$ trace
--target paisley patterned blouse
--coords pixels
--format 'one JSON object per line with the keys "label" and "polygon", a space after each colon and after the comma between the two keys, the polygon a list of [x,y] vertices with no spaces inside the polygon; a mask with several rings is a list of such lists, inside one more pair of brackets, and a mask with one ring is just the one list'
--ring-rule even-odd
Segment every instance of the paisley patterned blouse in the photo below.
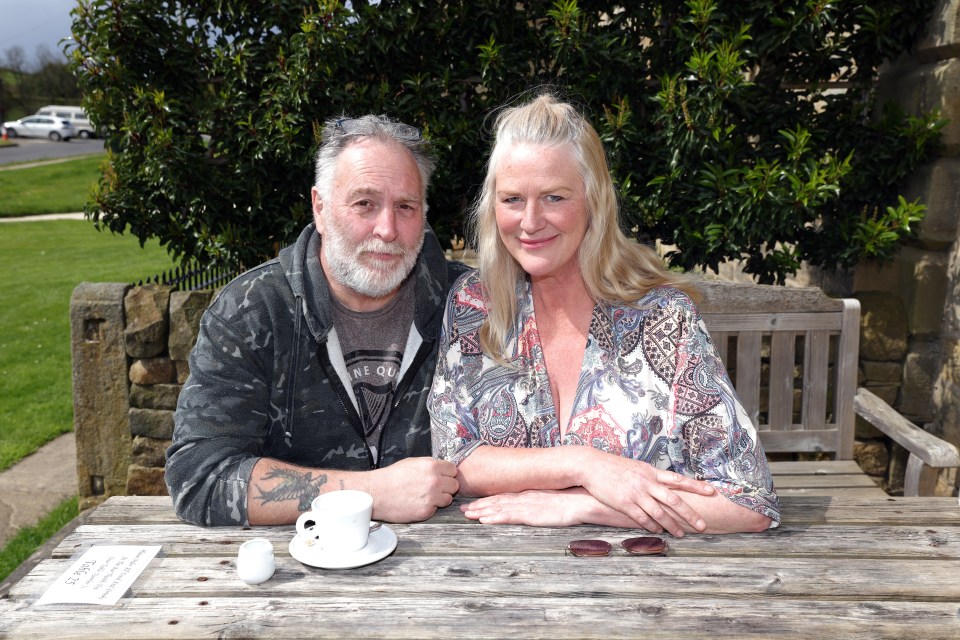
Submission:
{"label": "paisley patterned blouse", "polygon": [[536,322],[530,282],[526,279],[517,285],[519,316],[508,341],[514,345],[507,355],[508,368],[481,354],[478,333],[487,313],[475,271],[459,278],[448,298],[433,387],[429,398],[434,456],[460,464],[477,446],[536,447],[587,445],[709,482],[730,500],[780,522],[780,506],[757,433],[740,402],[691,298],[675,288],[653,288],[633,307],[598,303],[594,308],[576,394],[566,435],[561,439]]}

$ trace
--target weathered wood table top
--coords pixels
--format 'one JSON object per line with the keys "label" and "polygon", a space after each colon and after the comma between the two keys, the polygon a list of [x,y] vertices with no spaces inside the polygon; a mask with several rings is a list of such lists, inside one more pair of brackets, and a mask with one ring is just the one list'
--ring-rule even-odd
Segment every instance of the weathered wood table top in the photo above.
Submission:
{"label": "weathered wood table top", "polygon": [[[960,638],[960,508],[956,498],[882,498],[785,496],[783,526],[762,534],[698,535],[670,540],[664,557],[627,556],[615,543],[643,532],[596,527],[558,529],[475,525],[450,506],[425,523],[391,526],[400,539],[394,554],[374,564],[351,570],[323,570],[301,564],[288,553],[293,527],[201,528],[177,522],[168,498],[114,497],[104,503],[0,601],[0,638],[55,638],[530,637],[611,637]],[[162,545],[162,550],[115,606],[35,605],[38,598],[81,552],[96,544]],[[237,578],[235,565],[239,544],[253,537],[266,537],[274,543],[278,570],[270,581],[250,587]],[[569,540],[600,537],[615,544],[610,557],[576,558],[564,553]]]}

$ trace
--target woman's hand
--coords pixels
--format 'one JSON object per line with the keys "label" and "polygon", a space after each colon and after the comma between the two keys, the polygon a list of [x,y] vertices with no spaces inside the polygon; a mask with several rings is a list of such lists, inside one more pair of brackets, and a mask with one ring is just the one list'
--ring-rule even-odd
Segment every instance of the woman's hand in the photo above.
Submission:
{"label": "woman's hand", "polygon": [[635,523],[627,526],[643,528],[655,533],[666,531],[678,537],[688,531],[704,531],[707,526],[703,515],[691,505],[691,498],[717,496],[715,488],[709,484],[674,472],[660,470],[648,464],[601,451],[589,446],[567,446],[540,448],[513,448],[481,445],[460,463],[458,478],[461,495],[488,496],[535,490],[560,490],[581,487],[604,505],[629,517]]}
{"label": "woman's hand", "polygon": [[546,527],[562,527],[583,524],[597,524],[630,528],[637,527],[637,523],[621,513],[601,503],[583,489],[561,490],[530,490],[518,493],[503,493],[479,499],[459,507],[466,517],[487,524],[517,524]]}
{"label": "woman's hand", "polygon": [[580,485],[603,504],[627,516],[648,531],[659,533],[665,530],[675,536],[683,537],[685,528],[699,532],[705,531],[707,525],[702,516],[680,496],[683,492],[706,496],[715,495],[716,489],[708,483],[684,476],[675,472],[658,469],[649,464],[603,452],[589,447],[583,447],[582,454],[586,460],[582,468]]}

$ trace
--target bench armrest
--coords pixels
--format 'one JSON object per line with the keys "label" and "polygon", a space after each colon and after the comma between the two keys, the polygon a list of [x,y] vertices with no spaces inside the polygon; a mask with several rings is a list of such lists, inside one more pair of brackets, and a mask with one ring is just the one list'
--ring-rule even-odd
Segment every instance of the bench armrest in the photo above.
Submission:
{"label": "bench armrest", "polygon": [[918,495],[923,465],[934,469],[960,467],[960,450],[954,445],[925,431],[905,418],[876,395],[864,388],[858,388],[854,401],[854,412],[910,452],[904,490],[904,495]]}

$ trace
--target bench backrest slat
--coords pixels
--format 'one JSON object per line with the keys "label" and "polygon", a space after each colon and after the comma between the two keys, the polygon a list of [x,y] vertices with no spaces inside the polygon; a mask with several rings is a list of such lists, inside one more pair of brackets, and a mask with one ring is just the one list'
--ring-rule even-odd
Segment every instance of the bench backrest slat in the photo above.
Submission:
{"label": "bench backrest slat", "polygon": [[757,427],[767,452],[830,452],[839,460],[852,459],[854,428],[853,399],[856,391],[859,337],[859,303],[855,300],[828,298],[820,290],[708,282],[704,288],[700,308],[706,325],[729,372],[746,411]]}
{"label": "bench backrest slat", "polygon": [[828,391],[830,334],[828,331],[807,331],[805,338],[805,348],[804,361],[807,365],[803,371],[803,393],[802,420],[806,429],[815,430],[822,430],[826,428],[827,396]]}

